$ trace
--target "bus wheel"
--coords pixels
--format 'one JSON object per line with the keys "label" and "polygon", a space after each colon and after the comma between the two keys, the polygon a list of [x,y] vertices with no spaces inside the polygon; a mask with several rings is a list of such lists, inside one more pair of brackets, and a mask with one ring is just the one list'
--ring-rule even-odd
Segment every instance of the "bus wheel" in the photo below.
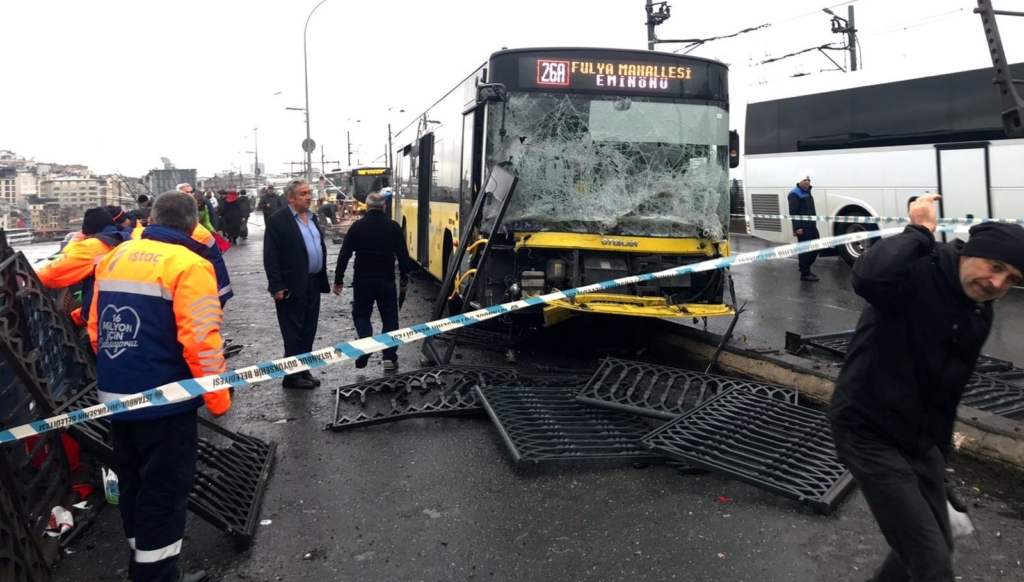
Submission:
{"label": "bus wheel", "polygon": [[[839,246],[837,250],[842,258],[849,266],[853,266],[854,262],[868,250],[875,239],[867,239],[867,240],[848,242]],[[878,226],[874,224],[851,223],[845,225],[845,229],[840,234],[852,234],[860,232],[873,231],[878,230]],[[865,212],[854,211],[845,215],[848,216],[871,216]]]}

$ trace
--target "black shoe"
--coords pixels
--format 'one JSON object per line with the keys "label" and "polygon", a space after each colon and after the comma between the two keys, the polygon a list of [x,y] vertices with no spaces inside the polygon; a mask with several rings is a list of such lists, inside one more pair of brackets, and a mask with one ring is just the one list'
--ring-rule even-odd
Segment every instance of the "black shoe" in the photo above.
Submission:
{"label": "black shoe", "polygon": [[809,272],[807,273],[801,274],[800,280],[802,281],[815,282],[820,281],[819,277]]}
{"label": "black shoe", "polygon": [[300,376],[288,376],[283,380],[282,385],[283,388],[292,389],[299,389],[306,390],[315,389],[317,385],[313,381]]}
{"label": "black shoe", "polygon": [[366,367],[368,363],[370,358],[369,353],[364,355],[360,356],[356,359],[355,364],[356,369],[362,369]]}
{"label": "black shoe", "polygon": [[208,580],[208,575],[204,570],[200,570],[193,573],[186,573],[182,572],[179,578],[179,582],[204,582]]}
{"label": "black shoe", "polygon": [[322,381],[312,376],[311,372],[307,370],[307,371],[302,372],[302,377],[314,383],[316,387],[320,387]]}

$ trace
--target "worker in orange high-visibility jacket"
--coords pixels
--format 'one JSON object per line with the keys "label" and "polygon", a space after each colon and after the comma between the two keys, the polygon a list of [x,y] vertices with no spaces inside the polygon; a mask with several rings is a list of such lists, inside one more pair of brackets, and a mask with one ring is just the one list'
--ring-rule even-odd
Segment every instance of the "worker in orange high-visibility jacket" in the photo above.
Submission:
{"label": "worker in orange high-visibility jacket", "polygon": [[93,208],[86,211],[83,220],[82,232],[84,237],[81,241],[69,243],[54,260],[40,268],[36,273],[43,285],[54,290],[82,284],[82,307],[72,312],[71,317],[80,327],[84,327],[92,297],[94,284],[93,277],[96,266],[102,258],[123,242],[130,239],[129,232],[118,230],[111,216],[103,208]]}
{"label": "worker in orange high-visibility jacket", "polygon": [[[218,284],[218,294],[222,308],[233,295],[229,275],[222,254],[211,232],[201,224],[197,223],[195,228],[191,234],[191,238],[201,246],[193,245],[192,250],[209,261],[214,267]],[[139,223],[133,230],[131,235],[133,239],[141,239],[145,227]]]}
{"label": "worker in orange high-visibility jacket", "polygon": [[[96,286],[90,314],[89,336],[96,355],[100,401],[109,402],[170,383],[223,373],[226,369],[220,330],[223,317],[214,266],[194,250],[197,244],[191,237],[198,219],[194,198],[182,192],[167,192],[157,198],[141,239],[127,242],[102,260],[96,270]],[[129,569],[133,582],[206,581],[205,572],[183,576],[177,563],[185,530],[187,501],[195,477],[198,445],[197,410],[204,403],[214,415],[226,414],[232,401],[228,390],[221,390],[173,403],[155,402],[111,417],[115,466],[120,488],[119,506],[131,554]],[[196,395],[197,385],[191,382],[185,389]]]}

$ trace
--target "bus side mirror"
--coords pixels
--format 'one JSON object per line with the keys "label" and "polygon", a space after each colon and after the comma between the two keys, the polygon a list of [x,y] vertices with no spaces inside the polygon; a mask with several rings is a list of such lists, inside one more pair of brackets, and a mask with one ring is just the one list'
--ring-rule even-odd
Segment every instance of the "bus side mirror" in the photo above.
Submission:
{"label": "bus side mirror", "polygon": [[740,160],[740,137],[738,131],[732,130],[729,134],[729,168],[734,169],[738,167]]}
{"label": "bus side mirror", "polygon": [[496,102],[503,103],[507,101],[507,90],[504,84],[498,83],[480,84],[477,87],[477,104]]}

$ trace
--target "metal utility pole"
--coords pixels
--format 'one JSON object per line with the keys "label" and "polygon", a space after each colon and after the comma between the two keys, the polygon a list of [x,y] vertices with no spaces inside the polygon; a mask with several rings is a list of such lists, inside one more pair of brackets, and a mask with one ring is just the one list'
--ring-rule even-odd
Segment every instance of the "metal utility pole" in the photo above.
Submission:
{"label": "metal utility pole", "polygon": [[[671,8],[666,1],[656,2],[652,0],[647,0],[646,6],[647,20],[647,28],[648,50],[655,50],[655,45],[661,42],[657,39],[656,32],[656,26],[670,18],[671,14]],[[654,11],[654,6],[658,6],[658,12]],[[690,42],[688,41],[669,41],[672,42]]]}
{"label": "metal utility pole", "polygon": [[350,168],[351,166],[351,157],[352,153],[350,139],[350,131],[346,131],[346,135],[347,157],[347,163]]}
{"label": "metal utility pole", "polygon": [[393,162],[392,134],[391,125],[389,122],[388,127],[388,159],[387,163],[388,167],[394,171]]}
{"label": "metal utility pole", "polygon": [[254,158],[255,162],[254,171],[254,186],[258,194],[259,188],[259,182],[260,170],[258,158],[258,128],[254,128]]}
{"label": "metal utility pole", "polygon": [[832,16],[832,33],[847,34],[847,49],[850,53],[850,70],[854,71],[858,70],[857,55],[857,31],[854,24],[854,6],[848,6],[848,18],[844,19],[838,16],[828,8],[824,8],[823,11]]}
{"label": "metal utility pole", "polygon": [[647,0],[646,9],[648,15],[647,22],[647,28],[648,50],[655,50],[655,25],[652,17],[653,11],[653,0]]}
{"label": "metal utility pole", "polygon": [[340,164],[340,161],[333,161],[327,162],[325,158],[324,148],[321,145],[321,174],[326,175],[325,167],[327,163],[336,164]]}
{"label": "metal utility pole", "polygon": [[854,71],[858,70],[857,55],[857,41],[854,16],[854,6],[850,5],[848,8],[848,39],[850,55],[851,70]]}
{"label": "metal utility pole", "polygon": [[[308,82],[308,71],[307,44],[306,40],[308,27],[308,24],[313,14],[326,0],[321,0],[313,9],[310,13],[304,26],[303,45],[304,62],[305,94],[306,130],[307,134],[305,143],[312,143],[311,139]],[[306,147],[306,183],[312,182],[312,160],[311,156],[312,148]]]}

